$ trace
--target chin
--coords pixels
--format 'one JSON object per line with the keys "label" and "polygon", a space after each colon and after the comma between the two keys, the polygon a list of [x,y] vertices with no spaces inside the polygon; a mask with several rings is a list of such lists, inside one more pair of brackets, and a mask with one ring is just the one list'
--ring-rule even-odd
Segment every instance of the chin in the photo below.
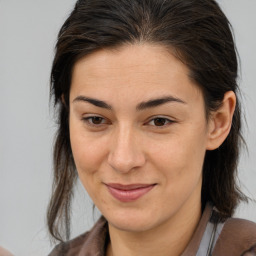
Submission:
{"label": "chin", "polygon": [[126,209],[126,210],[119,212],[113,212],[110,214],[104,215],[110,225],[117,229],[128,232],[143,232],[151,229],[155,226],[157,226],[157,216],[148,212],[146,213],[142,211],[138,212],[140,213],[135,213],[134,211],[130,211]]}
{"label": "chin", "polygon": [[114,221],[108,221],[110,222],[108,223],[116,229],[127,232],[133,232],[137,233],[147,231],[153,228],[152,222],[151,224],[149,221],[149,223],[144,220],[143,222],[136,221],[132,221],[126,220],[128,221],[112,220]]}

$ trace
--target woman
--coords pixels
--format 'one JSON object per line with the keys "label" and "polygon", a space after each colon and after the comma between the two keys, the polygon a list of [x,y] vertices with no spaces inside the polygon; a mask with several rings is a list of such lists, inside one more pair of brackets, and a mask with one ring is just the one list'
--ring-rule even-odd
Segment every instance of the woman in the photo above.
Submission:
{"label": "woman", "polygon": [[48,224],[51,235],[61,241],[63,226],[67,240],[69,236],[69,212],[73,186],[78,174],[79,178],[95,204],[103,215],[92,230],[68,242],[59,244],[50,255],[162,255],[240,255],[256,243],[256,225],[252,222],[230,218],[240,200],[247,200],[236,185],[236,175],[240,144],[242,139],[240,131],[241,123],[237,79],[237,57],[229,22],[214,0],[80,0],[60,30],[52,72],[52,92],[59,116],[59,127],[56,139],[54,155],[55,171],[53,192],[48,211]]}

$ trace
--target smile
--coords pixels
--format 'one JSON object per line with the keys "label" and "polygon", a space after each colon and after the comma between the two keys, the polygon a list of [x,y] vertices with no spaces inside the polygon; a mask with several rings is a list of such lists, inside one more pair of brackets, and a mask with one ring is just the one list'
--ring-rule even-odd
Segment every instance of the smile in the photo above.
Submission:
{"label": "smile", "polygon": [[116,199],[122,202],[129,202],[134,201],[138,199],[150,191],[156,184],[135,184],[125,185],[113,183],[109,183],[111,184],[105,184],[107,187],[111,195]]}

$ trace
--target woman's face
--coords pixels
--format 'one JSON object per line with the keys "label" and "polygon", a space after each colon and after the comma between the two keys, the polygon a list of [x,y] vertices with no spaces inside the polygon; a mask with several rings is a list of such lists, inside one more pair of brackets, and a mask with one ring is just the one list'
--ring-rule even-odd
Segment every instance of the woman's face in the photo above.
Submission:
{"label": "woman's face", "polygon": [[208,140],[208,130],[202,93],[198,87],[188,78],[188,68],[168,52],[164,47],[146,44],[126,46],[113,50],[100,50],[78,61],[74,66],[70,94],[70,135],[72,150],[80,180],[95,204],[112,226],[120,229],[130,231],[145,231],[173,221],[178,218],[186,219],[194,208],[200,208],[201,204],[202,167]]}

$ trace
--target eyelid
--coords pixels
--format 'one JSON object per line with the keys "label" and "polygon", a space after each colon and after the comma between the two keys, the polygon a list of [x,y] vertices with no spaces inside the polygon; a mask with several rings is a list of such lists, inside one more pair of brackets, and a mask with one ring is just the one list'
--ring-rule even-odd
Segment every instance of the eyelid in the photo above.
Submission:
{"label": "eyelid", "polygon": [[[111,122],[106,118],[98,114],[88,114],[83,116],[82,116],[81,120],[87,125],[92,127],[99,128],[105,125],[111,124]],[[166,128],[170,125],[177,122],[177,121],[172,119],[172,118],[164,116],[151,116],[144,124],[144,125],[148,125],[158,129],[165,128]],[[149,124],[152,122],[157,119],[161,119],[165,120],[166,123],[162,125],[157,126],[159,125]],[[90,121],[91,120],[94,118],[99,118],[103,121],[98,124],[95,124]]]}
{"label": "eyelid", "polygon": [[[88,125],[94,127],[100,127],[106,124],[110,124],[110,123],[107,119],[100,115],[94,114],[89,114],[91,115],[86,115],[82,116],[81,120],[87,124]],[[94,124],[91,122],[89,121],[92,120],[94,118],[100,118],[105,122],[98,124]]]}
{"label": "eyelid", "polygon": [[[169,117],[163,116],[155,116],[153,117],[152,117],[144,124],[159,128],[162,129],[160,128],[165,128],[171,124],[174,123],[178,122],[174,120]],[[150,125],[149,123],[157,119],[163,119],[167,121],[167,124],[165,124],[161,126],[154,125]]]}

